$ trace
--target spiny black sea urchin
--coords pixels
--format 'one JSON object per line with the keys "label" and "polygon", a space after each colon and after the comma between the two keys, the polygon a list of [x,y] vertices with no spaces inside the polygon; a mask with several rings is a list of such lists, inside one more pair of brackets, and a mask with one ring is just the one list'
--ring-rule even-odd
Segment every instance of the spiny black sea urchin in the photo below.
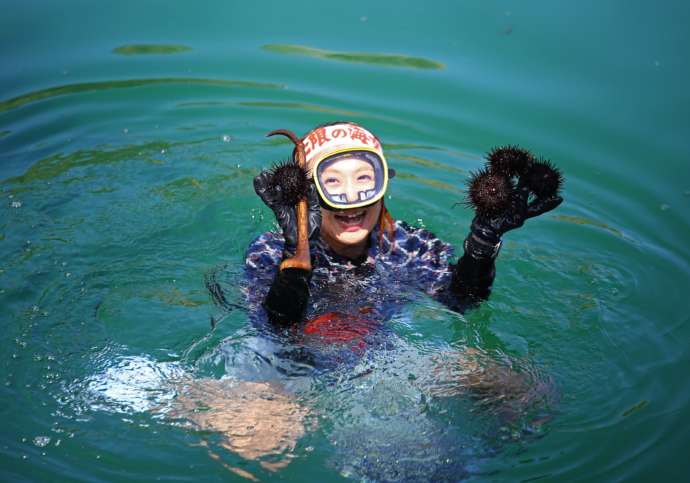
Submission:
{"label": "spiny black sea urchin", "polygon": [[485,168],[473,173],[468,182],[468,189],[466,203],[473,208],[478,215],[483,216],[494,216],[504,211],[509,207],[510,201],[510,197],[513,187],[511,183],[507,177],[500,173]]}
{"label": "spiny black sea urchin", "polygon": [[554,166],[550,161],[541,159],[539,161],[535,161],[525,175],[525,182],[529,189],[539,198],[550,197],[558,194],[561,188],[564,179],[562,174],[559,169]]}
{"label": "spiny black sea urchin", "polygon": [[281,200],[283,204],[290,206],[296,205],[299,200],[307,197],[309,189],[309,182],[306,171],[302,167],[291,161],[287,161],[275,165],[272,170],[272,180],[273,188],[279,190],[281,194]]}
{"label": "spiny black sea urchin", "polygon": [[502,174],[507,177],[519,177],[528,170],[534,159],[533,155],[529,151],[516,146],[507,145],[509,146],[498,147],[491,150],[487,156],[489,166],[492,171]]}

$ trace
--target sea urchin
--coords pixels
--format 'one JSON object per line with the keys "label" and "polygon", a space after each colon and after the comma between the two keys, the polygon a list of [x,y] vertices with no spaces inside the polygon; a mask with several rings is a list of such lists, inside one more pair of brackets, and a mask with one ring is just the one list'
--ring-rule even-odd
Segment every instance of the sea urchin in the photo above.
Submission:
{"label": "sea urchin", "polygon": [[501,173],[484,168],[476,172],[472,173],[468,183],[468,189],[466,203],[474,209],[479,216],[493,216],[504,211],[509,207],[511,194],[513,186],[509,179]]}
{"label": "sea urchin", "polygon": [[530,168],[525,175],[525,182],[529,189],[539,198],[550,197],[558,194],[563,182],[563,176],[559,169],[554,166],[549,160],[541,160],[533,162]]}
{"label": "sea urchin", "polygon": [[280,191],[282,203],[289,206],[295,206],[300,199],[307,198],[309,187],[309,182],[306,171],[297,164],[291,161],[286,161],[275,165],[272,170],[272,184],[274,189]]}
{"label": "sea urchin", "polygon": [[489,166],[492,171],[502,174],[507,177],[518,177],[524,174],[530,167],[534,159],[533,155],[529,151],[519,147],[509,145],[492,149],[487,156]]}

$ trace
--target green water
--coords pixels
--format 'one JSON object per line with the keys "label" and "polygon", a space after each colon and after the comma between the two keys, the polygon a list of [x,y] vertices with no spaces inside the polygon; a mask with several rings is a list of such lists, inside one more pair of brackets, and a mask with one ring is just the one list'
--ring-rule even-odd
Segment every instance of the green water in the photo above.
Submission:
{"label": "green water", "polygon": [[[551,380],[559,396],[550,419],[535,437],[507,438],[490,453],[468,450],[467,479],[479,481],[610,481],[682,481],[688,470],[690,295],[690,106],[688,58],[690,9],[685,2],[416,2],[145,2],[62,2],[4,2],[0,25],[0,325],[0,479],[4,481],[201,481],[242,480],[220,463],[247,469],[262,480],[323,481],[362,477],[341,461],[364,457],[356,446],[339,450],[350,431],[373,419],[373,431],[362,439],[390,438],[403,455],[429,421],[415,412],[408,426],[377,426],[376,404],[409,412],[407,372],[424,370],[424,357],[446,348],[470,345],[536,367]],[[462,318],[423,300],[411,304],[397,328],[398,348],[359,386],[347,384],[341,394],[317,385],[306,395],[321,412],[317,426],[298,443],[292,464],[275,474],[220,448],[218,462],[198,443],[215,438],[95,394],[92,382],[132,360],[174,365],[199,376],[220,376],[230,369],[214,359],[225,338],[241,339],[248,322],[241,310],[227,313],[213,332],[208,319],[218,316],[204,285],[204,275],[224,264],[231,284],[239,281],[246,245],[273,222],[250,183],[261,168],[288,155],[289,145],[263,136],[277,127],[303,133],[316,124],[339,119],[358,121],[379,135],[396,172],[387,203],[394,217],[425,226],[459,248],[467,232],[472,213],[458,205],[468,172],[481,166],[483,154],[494,145],[517,143],[553,160],[566,173],[565,202],[558,209],[507,235],[491,300]],[[449,408],[448,426],[480,447],[493,446],[472,423],[476,413],[461,401]],[[137,367],[124,380],[136,387]]]}

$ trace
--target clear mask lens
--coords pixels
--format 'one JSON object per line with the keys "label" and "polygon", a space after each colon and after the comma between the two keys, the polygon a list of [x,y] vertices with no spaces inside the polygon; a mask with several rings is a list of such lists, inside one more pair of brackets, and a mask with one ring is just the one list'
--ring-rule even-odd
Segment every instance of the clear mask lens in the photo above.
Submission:
{"label": "clear mask lens", "polygon": [[385,162],[375,153],[367,151],[350,151],[329,157],[318,163],[314,178],[325,203],[334,208],[349,208],[363,206],[373,203],[383,196],[386,185],[387,172]]}

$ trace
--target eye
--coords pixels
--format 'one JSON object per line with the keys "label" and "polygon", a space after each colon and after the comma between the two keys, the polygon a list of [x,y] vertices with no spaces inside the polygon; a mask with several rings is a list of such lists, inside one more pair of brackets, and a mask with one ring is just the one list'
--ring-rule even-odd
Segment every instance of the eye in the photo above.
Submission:
{"label": "eye", "polygon": [[333,185],[338,183],[339,181],[337,178],[333,177],[326,177],[323,182],[327,185]]}
{"label": "eye", "polygon": [[372,180],[373,179],[372,175],[368,174],[362,174],[357,177],[357,179],[358,181],[363,182],[367,182]]}

